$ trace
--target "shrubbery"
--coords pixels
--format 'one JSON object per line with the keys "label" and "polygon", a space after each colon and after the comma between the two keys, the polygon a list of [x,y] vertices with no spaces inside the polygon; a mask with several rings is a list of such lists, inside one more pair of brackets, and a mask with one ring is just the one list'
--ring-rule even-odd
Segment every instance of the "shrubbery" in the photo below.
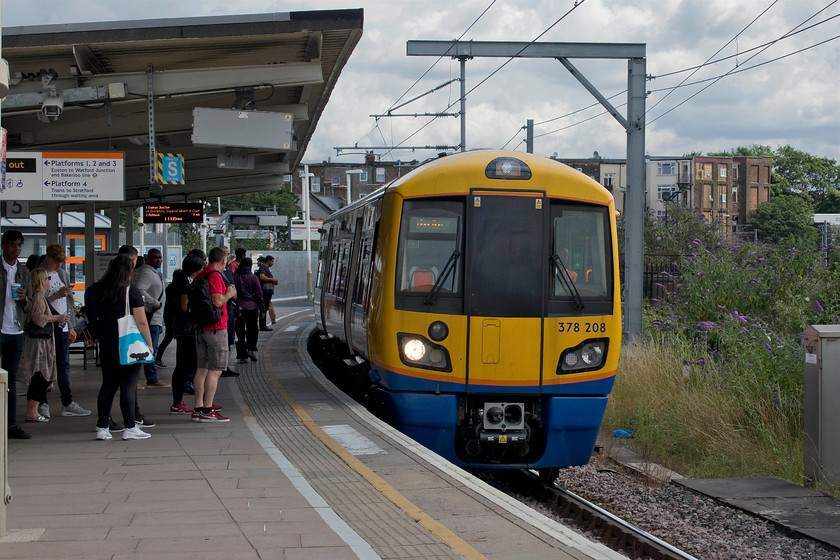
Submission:
{"label": "shrubbery", "polygon": [[[840,323],[840,271],[824,265],[824,256],[812,247],[788,247],[726,238],[718,234],[693,211],[671,207],[667,220],[650,220],[646,228],[646,253],[673,266],[658,287],[662,296],[645,304],[644,337],[635,348],[625,348],[605,424],[605,436],[616,428],[635,430],[639,445],[655,459],[695,477],[776,475],[801,483],[802,451],[803,353],[800,334],[810,325]],[[642,400],[627,399],[634,393]]]}

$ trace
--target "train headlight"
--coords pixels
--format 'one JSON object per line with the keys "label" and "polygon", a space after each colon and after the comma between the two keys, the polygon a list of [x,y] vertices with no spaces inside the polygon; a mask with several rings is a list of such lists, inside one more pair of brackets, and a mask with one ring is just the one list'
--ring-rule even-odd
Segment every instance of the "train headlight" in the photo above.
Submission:
{"label": "train headlight", "polygon": [[416,362],[420,360],[425,356],[426,352],[425,346],[421,340],[414,338],[412,338],[405,341],[403,345],[403,353],[408,360]]}
{"label": "train headlight", "polygon": [[398,333],[398,346],[401,362],[408,366],[426,369],[448,372],[452,371],[449,354],[446,348],[432,342],[422,335],[407,333]]}
{"label": "train headlight", "polygon": [[556,373],[559,375],[564,374],[588,371],[599,369],[603,366],[607,352],[608,343],[608,339],[595,339],[585,341],[576,347],[567,349],[561,354]]}

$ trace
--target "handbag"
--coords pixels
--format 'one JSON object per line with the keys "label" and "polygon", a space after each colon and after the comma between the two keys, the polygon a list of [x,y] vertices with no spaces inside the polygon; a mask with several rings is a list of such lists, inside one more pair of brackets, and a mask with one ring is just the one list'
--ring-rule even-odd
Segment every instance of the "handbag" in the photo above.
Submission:
{"label": "handbag", "polygon": [[139,329],[129,306],[129,285],[126,289],[125,300],[126,300],[125,309],[125,315],[117,320],[119,339],[118,338],[120,365],[132,365],[137,364],[150,363],[154,361],[154,355],[152,351],[146,343]]}
{"label": "handbag", "polygon": [[[34,321],[30,320],[27,325],[27,331],[26,333],[29,338],[51,338],[54,330],[54,323],[47,322],[44,326],[38,326]],[[48,312],[53,313],[48,303]]]}

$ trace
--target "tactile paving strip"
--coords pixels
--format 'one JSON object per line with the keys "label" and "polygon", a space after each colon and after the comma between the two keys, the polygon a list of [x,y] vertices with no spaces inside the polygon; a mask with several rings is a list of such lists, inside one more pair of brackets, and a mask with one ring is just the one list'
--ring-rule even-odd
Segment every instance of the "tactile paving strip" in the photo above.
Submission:
{"label": "tactile paving strip", "polygon": [[[458,559],[463,557],[430,533],[377,491],[310,432],[289,404],[277,391],[268,378],[271,368],[295,366],[305,372],[298,362],[297,353],[288,349],[297,347],[296,338],[301,334],[296,331],[276,333],[260,341],[261,348],[268,340],[273,341],[267,353],[270,366],[266,368],[263,360],[241,368],[242,375],[238,379],[239,387],[249,408],[267,436],[343,520],[349,525],[384,559]],[[278,322],[274,329],[283,328],[282,323]],[[261,356],[267,356],[263,350]]]}

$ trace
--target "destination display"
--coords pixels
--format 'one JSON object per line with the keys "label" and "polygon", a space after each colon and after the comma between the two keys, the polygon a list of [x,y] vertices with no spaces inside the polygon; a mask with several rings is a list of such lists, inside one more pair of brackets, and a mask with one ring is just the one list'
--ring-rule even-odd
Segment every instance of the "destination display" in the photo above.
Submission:
{"label": "destination display", "polygon": [[50,201],[124,201],[124,152],[8,152],[5,181],[0,186],[0,200],[19,201],[35,200]]}
{"label": "destination display", "polygon": [[204,218],[203,213],[203,203],[172,203],[170,204],[157,204],[145,205],[143,208],[143,222],[147,224],[164,223],[202,223]]}

